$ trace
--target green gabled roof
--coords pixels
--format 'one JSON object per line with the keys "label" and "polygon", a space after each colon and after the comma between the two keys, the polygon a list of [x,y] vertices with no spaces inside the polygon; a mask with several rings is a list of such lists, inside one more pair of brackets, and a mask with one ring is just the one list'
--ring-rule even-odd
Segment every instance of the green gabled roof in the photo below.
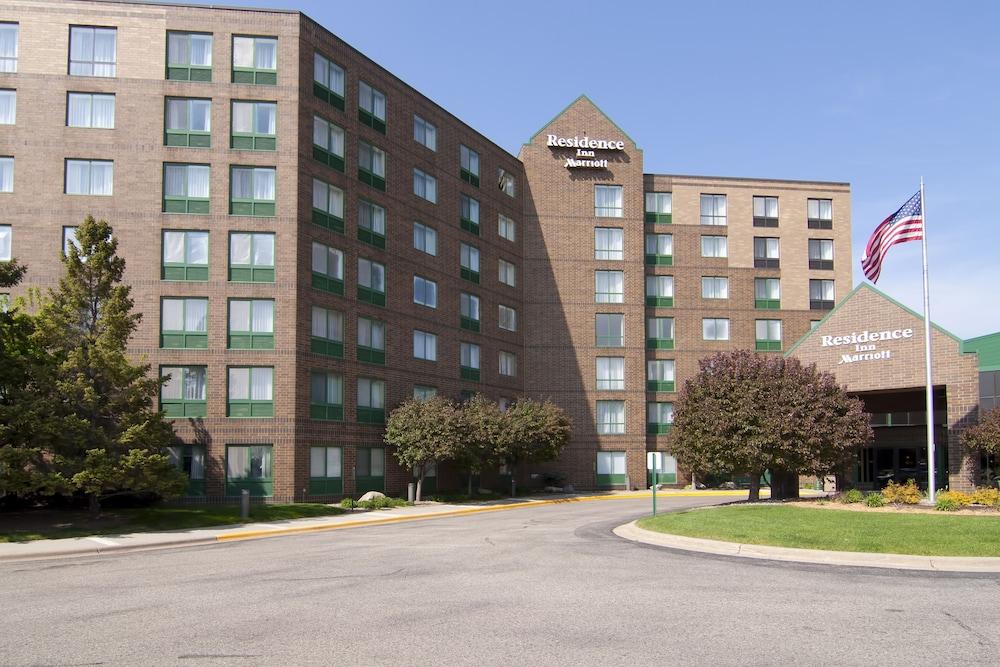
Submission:
{"label": "green gabled roof", "polygon": [[[786,352],[784,356],[789,356],[807,339],[831,317],[861,289],[868,289],[922,321],[923,315],[904,305],[867,282],[863,282],[858,285],[846,296],[828,313],[824,316],[816,326],[804,335]],[[951,332],[932,322],[931,326],[939,332],[949,337],[959,344],[962,352],[967,352],[964,342]]]}
{"label": "green gabled roof", "polygon": [[1000,332],[972,338],[962,342],[962,353],[978,353],[979,371],[989,371],[1000,370]]}
{"label": "green gabled roof", "polygon": [[585,94],[581,94],[575,99],[560,111],[531,136],[525,145],[530,144],[534,139],[568,110],[577,103],[582,100],[586,100],[596,109],[620,132],[632,143],[638,147],[634,139],[625,131]]}

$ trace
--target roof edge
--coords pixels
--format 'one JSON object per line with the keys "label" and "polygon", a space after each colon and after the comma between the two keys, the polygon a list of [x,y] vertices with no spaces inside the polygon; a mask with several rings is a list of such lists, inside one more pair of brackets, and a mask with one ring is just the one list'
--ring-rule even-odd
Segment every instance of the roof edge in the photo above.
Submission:
{"label": "roof edge", "polygon": [[637,142],[623,129],[587,95],[582,92],[578,97],[568,104],[548,121],[539,128],[523,145],[527,145],[534,141],[534,139],[568,110],[581,100],[585,100],[601,113],[601,115],[619,131],[634,145],[638,148]]}

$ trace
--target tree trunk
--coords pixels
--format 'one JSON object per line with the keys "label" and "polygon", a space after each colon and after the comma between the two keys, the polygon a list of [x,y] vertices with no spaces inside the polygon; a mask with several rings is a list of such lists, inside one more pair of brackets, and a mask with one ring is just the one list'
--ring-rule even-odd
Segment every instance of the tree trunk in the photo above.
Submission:
{"label": "tree trunk", "polygon": [[512,465],[510,466],[511,488],[511,497],[516,497],[516,468]]}
{"label": "tree trunk", "polygon": [[88,506],[90,518],[95,519],[100,516],[101,508],[99,498],[97,494],[88,494]]}
{"label": "tree trunk", "polygon": [[748,502],[757,502],[760,498],[760,482],[761,472],[757,471],[751,471],[750,476],[750,485],[748,497]]}
{"label": "tree trunk", "polygon": [[473,472],[470,468],[468,475],[468,494],[470,498],[473,496]]}
{"label": "tree trunk", "polygon": [[415,501],[420,503],[422,499],[422,485],[424,478],[424,468],[425,467],[421,466],[419,475],[416,486]]}
{"label": "tree trunk", "polygon": [[777,470],[772,471],[771,488],[771,500],[781,500],[794,499],[799,497],[798,488],[798,475],[794,471]]}

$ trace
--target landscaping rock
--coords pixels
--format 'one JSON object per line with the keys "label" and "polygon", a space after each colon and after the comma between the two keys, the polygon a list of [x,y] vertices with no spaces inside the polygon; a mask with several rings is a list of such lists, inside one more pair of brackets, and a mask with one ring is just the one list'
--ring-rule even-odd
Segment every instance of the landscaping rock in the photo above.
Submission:
{"label": "landscaping rock", "polygon": [[575,493],[575,488],[571,485],[567,484],[562,487],[563,492],[566,493]]}
{"label": "landscaping rock", "polygon": [[377,498],[386,498],[385,494],[377,491],[370,491],[362,495],[358,502],[360,502],[373,500]]}

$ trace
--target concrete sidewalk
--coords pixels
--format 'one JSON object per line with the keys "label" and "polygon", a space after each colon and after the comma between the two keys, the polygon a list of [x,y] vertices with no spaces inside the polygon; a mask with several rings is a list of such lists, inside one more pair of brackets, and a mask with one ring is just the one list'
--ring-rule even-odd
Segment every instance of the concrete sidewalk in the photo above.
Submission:
{"label": "concrete sidewalk", "polygon": [[949,572],[982,573],[1000,573],[1000,558],[990,557],[921,556],[911,555],[818,550],[744,544],[674,535],[641,529],[634,521],[614,529],[614,533],[620,537],[637,542],[675,549],[717,555],[811,564]]}

